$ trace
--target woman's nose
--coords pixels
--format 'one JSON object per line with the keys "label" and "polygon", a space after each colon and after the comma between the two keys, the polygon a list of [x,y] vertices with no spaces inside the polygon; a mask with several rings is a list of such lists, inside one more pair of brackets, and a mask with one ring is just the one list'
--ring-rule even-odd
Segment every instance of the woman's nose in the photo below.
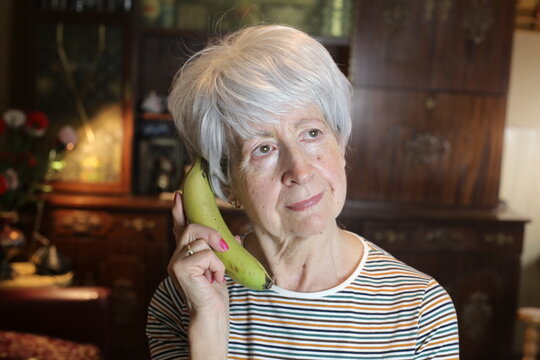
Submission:
{"label": "woman's nose", "polygon": [[313,168],[312,163],[308,156],[303,151],[298,149],[290,150],[287,153],[286,159],[284,159],[284,169],[282,177],[282,182],[286,185],[291,185],[296,184],[300,185],[309,182],[313,175]]}

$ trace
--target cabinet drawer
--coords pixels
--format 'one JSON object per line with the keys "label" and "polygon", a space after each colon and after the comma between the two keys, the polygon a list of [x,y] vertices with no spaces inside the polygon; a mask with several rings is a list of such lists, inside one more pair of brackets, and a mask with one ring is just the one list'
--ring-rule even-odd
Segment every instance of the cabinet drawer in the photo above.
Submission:
{"label": "cabinet drawer", "polygon": [[364,236],[369,240],[389,251],[412,252],[426,252],[445,251],[468,252],[476,251],[481,252],[506,252],[510,251],[519,252],[521,248],[520,234],[511,226],[488,224],[477,225],[473,224],[444,224],[417,222],[366,222],[364,226]]}
{"label": "cabinet drawer", "polygon": [[166,241],[169,231],[169,222],[167,216],[162,213],[120,212],[85,210],[57,209],[52,211],[51,215],[52,219],[52,232],[55,236],[78,237],[85,237],[98,238],[102,240],[113,240],[120,239],[133,241],[152,240],[159,240]]}
{"label": "cabinet drawer", "polygon": [[403,252],[431,252],[444,251],[467,251],[474,247],[477,239],[477,234],[474,228],[446,225],[432,225],[421,222],[367,222],[365,225],[365,234],[368,239],[379,245],[385,250]]}

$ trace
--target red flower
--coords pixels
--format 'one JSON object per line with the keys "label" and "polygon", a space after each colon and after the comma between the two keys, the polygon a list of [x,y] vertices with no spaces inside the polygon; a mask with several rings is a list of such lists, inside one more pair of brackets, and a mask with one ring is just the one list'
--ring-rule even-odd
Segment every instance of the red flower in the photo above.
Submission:
{"label": "red flower", "polygon": [[0,134],[3,134],[5,131],[7,126],[5,121],[3,117],[0,117]]}
{"label": "red flower", "polygon": [[0,195],[5,193],[8,190],[9,186],[8,180],[7,180],[5,176],[0,174]]}
{"label": "red flower", "polygon": [[31,135],[38,136],[43,136],[48,126],[49,122],[47,116],[43,112],[37,111],[32,111],[27,114],[27,120],[25,124],[26,129]]}
{"label": "red flower", "polygon": [[32,168],[36,166],[37,164],[37,160],[34,154],[29,152],[26,154],[27,162],[28,166]]}

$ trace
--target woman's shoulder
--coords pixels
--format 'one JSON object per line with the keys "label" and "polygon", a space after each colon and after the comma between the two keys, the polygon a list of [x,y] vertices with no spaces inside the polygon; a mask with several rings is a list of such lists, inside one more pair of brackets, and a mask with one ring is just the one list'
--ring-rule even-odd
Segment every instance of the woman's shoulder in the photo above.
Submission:
{"label": "woman's shoulder", "polygon": [[433,277],[413,267],[398,259],[388,252],[379,246],[368,240],[363,239],[368,254],[364,268],[363,274],[371,277],[380,279],[383,281],[387,281],[391,280],[395,281],[400,280],[404,280],[421,283],[426,286],[434,280]]}

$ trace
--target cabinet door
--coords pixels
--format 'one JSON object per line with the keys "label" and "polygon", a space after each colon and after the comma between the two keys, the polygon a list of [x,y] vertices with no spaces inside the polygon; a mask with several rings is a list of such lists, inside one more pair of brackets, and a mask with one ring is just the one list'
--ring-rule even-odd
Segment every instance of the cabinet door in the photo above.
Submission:
{"label": "cabinet door", "polygon": [[353,112],[353,132],[348,160],[349,180],[349,200],[383,201],[443,205],[489,207],[497,205],[505,103],[503,98],[441,94],[433,96],[423,93],[411,93],[376,90],[355,89],[355,102]]}
{"label": "cabinet door", "polygon": [[380,1],[364,0],[356,1],[354,28],[351,44],[351,65],[350,72],[351,80],[355,86],[395,87],[410,88],[425,88],[429,85],[432,48],[434,15],[428,1],[420,0],[384,0]]}
{"label": "cabinet door", "polygon": [[131,73],[130,27],[125,25],[130,16],[126,14],[100,17],[97,13],[87,17],[82,14],[74,14],[67,20],[64,13],[50,12],[45,14],[36,11],[30,28],[34,30],[32,53],[34,81],[27,91],[34,100],[32,106],[45,112],[50,119],[51,128],[47,136],[56,137],[61,126],[70,125],[77,131],[79,141],[73,150],[63,154],[66,166],[58,175],[54,188],[72,191],[120,193],[130,191],[131,141],[132,128],[130,79]]}
{"label": "cabinet door", "polygon": [[463,359],[487,360],[496,359],[512,359],[512,340],[516,308],[516,296],[518,292],[519,266],[519,255],[507,254],[488,255],[482,254],[462,254],[458,259],[454,259],[453,264],[448,264],[454,271],[453,286],[456,290],[454,296],[459,322],[461,355]]}
{"label": "cabinet door", "polygon": [[515,1],[509,0],[485,0],[481,1],[461,0],[444,0],[439,3],[434,58],[434,68],[431,87],[435,89],[450,89],[503,94],[507,91],[513,29],[513,17]]}
{"label": "cabinet door", "polygon": [[67,255],[72,262],[77,285],[97,285],[109,287],[112,291],[113,306],[112,317],[112,352],[115,359],[147,359],[146,339],[144,333],[148,305],[151,297],[161,281],[166,277],[166,270],[171,251],[171,233],[172,225],[168,209],[161,211],[140,210],[90,209],[55,208],[46,214],[43,230],[44,234],[51,239],[61,253]]}

